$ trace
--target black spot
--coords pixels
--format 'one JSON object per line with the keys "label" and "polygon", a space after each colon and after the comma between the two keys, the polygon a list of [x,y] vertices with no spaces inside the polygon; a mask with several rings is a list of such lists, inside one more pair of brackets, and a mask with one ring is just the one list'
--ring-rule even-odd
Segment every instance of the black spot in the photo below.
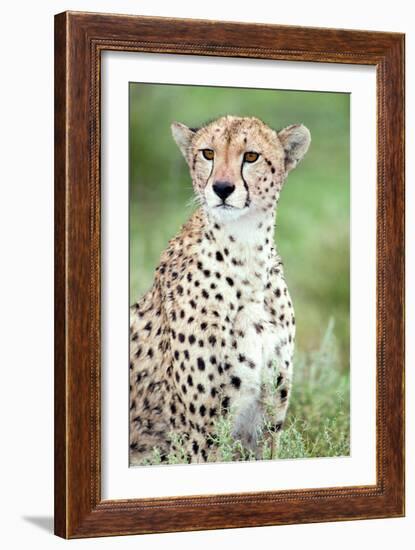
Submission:
{"label": "black spot", "polygon": [[209,336],[208,341],[213,347],[216,343],[216,337],[214,335],[210,335],[212,336]]}
{"label": "black spot", "polygon": [[148,331],[151,331],[152,327],[152,323],[150,321],[145,325],[144,329]]}
{"label": "black spot", "polygon": [[202,291],[202,296],[206,299],[210,298],[209,297],[209,294],[204,288]]}
{"label": "black spot", "polygon": [[206,412],[206,408],[205,405],[201,405],[199,409],[200,414],[202,417],[205,416]]}
{"label": "black spot", "polygon": [[219,293],[215,295],[215,298],[219,301],[223,301],[223,296]]}
{"label": "black spot", "polygon": [[196,339],[194,335],[190,335],[189,338],[189,343],[191,344],[195,344],[193,343],[197,340]]}
{"label": "black spot", "polygon": [[211,418],[215,416],[216,416],[217,410],[216,412],[216,408],[212,407],[214,408],[210,408],[209,411],[209,415]]}
{"label": "black spot", "polygon": [[204,371],[205,369],[205,363],[204,361],[200,356],[197,360],[197,365],[199,370]]}
{"label": "black spot", "polygon": [[202,322],[200,326],[201,330],[204,330],[202,331],[206,330],[207,326],[208,326],[206,322]]}
{"label": "black spot", "polygon": [[277,422],[276,424],[270,427],[270,431],[273,432],[279,432],[281,430],[282,426],[282,422]]}
{"label": "black spot", "polygon": [[193,380],[191,375],[188,375],[187,380],[187,382],[189,386],[193,386]]}
{"label": "black spot", "polygon": [[197,442],[195,441],[193,441],[192,447],[194,454],[197,454],[199,450],[199,446]]}
{"label": "black spot", "polygon": [[240,378],[236,376],[232,376],[231,379],[231,384],[237,389],[239,389],[241,385],[241,380]]}
{"label": "black spot", "polygon": [[217,251],[216,253],[216,257],[217,261],[223,261],[223,259],[224,259],[222,254],[220,253],[222,252]]}
{"label": "black spot", "polygon": [[199,383],[198,385],[197,383],[197,388],[200,393],[205,393],[205,389],[203,385]]}
{"label": "black spot", "polygon": [[263,330],[263,326],[259,323],[254,323],[254,327],[257,333],[257,334],[261,334],[261,333]]}
{"label": "black spot", "polygon": [[229,408],[230,402],[230,398],[227,396],[226,395],[222,401],[221,406],[222,406],[222,410],[227,411]]}
{"label": "black spot", "polygon": [[189,408],[189,409],[192,414],[194,414],[196,409],[195,408],[195,407],[193,403],[190,403]]}
{"label": "black spot", "polygon": [[174,355],[175,359],[178,360],[179,358],[179,354],[178,350],[175,350]]}
{"label": "black spot", "polygon": [[179,341],[182,343],[185,341],[185,335],[183,333],[179,333],[178,336]]}
{"label": "black spot", "polygon": [[286,389],[281,389],[280,394],[282,400],[283,398],[283,400],[287,397],[287,393],[288,393]]}
{"label": "black spot", "polygon": [[234,285],[234,282],[232,278],[228,277],[226,277],[226,280],[229,285],[232,286]]}
{"label": "black spot", "polygon": [[206,278],[210,277],[210,270],[207,270],[207,269],[203,271],[204,274]]}

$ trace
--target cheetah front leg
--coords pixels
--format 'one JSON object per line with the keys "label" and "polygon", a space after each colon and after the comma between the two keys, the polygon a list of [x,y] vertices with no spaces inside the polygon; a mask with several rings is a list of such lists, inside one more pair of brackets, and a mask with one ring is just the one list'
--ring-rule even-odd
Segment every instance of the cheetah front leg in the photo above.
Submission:
{"label": "cheetah front leg", "polygon": [[286,417],[290,397],[293,371],[293,346],[292,339],[289,339],[289,334],[284,331],[277,331],[272,327],[264,336],[264,367],[262,375],[261,390],[261,399],[264,412],[263,440],[270,448],[271,454],[270,458],[277,458],[280,434]]}
{"label": "cheetah front leg", "polygon": [[258,334],[258,324],[262,311],[260,307],[253,304],[244,308],[237,316],[234,327],[234,336],[233,351],[235,355],[232,361],[234,368],[233,375],[240,383],[233,401],[233,426],[232,435],[235,440],[239,440],[244,447],[254,452],[256,457],[258,452],[258,441],[263,420],[263,408],[261,398],[261,387],[263,359],[263,348],[261,340]]}

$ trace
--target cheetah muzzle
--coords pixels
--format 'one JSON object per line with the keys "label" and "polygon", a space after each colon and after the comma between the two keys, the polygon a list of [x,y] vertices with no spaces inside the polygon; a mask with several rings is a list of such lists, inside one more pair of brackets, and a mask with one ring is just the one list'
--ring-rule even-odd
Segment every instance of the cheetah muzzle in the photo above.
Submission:
{"label": "cheetah muzzle", "polygon": [[276,132],[258,119],[225,116],[199,129],[191,129],[180,123],[171,124],[173,136],[189,167],[196,198],[200,206],[161,255],[152,286],[130,310],[130,464],[143,464],[157,448],[161,462],[165,460],[180,440],[187,463],[215,460],[215,444],[212,436],[218,418],[223,414],[232,421],[232,436],[259,459],[261,455],[259,442],[265,413],[271,421],[271,430],[278,432],[283,425],[291,391],[295,329],[294,311],[285,280],[282,263],[274,244],[276,211],[281,189],[287,175],[305,155],[310,143],[310,132],[302,125],[293,125]]}

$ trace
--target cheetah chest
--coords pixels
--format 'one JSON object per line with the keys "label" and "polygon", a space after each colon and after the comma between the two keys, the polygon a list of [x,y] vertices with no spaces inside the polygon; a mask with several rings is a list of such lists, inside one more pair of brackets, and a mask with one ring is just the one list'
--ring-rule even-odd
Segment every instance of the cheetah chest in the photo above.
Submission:
{"label": "cheetah chest", "polygon": [[205,417],[210,423],[223,407],[236,413],[235,427],[239,424],[254,430],[259,421],[261,388],[268,369],[277,361],[292,360],[293,326],[290,319],[287,326],[290,300],[283,277],[278,268],[272,248],[258,244],[248,247],[243,243],[233,243],[232,247],[220,246],[212,238],[203,244],[196,259],[190,264],[191,269],[184,270],[180,281],[170,295],[177,298],[166,302],[170,318],[174,319],[171,325],[172,359],[174,366],[174,383],[181,399],[189,404],[190,414]]}

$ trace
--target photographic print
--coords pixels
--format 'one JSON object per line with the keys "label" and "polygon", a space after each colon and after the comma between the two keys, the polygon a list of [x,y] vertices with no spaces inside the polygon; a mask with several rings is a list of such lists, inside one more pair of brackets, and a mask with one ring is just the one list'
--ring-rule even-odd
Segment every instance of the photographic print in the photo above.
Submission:
{"label": "photographic print", "polygon": [[349,177],[349,93],[311,92],[130,83],[130,466],[349,456],[349,298],[350,294],[349,257],[350,186]]}
{"label": "photographic print", "polygon": [[393,517],[405,514],[404,421],[404,35],[397,33],[71,12],[55,16],[55,476],[55,534],[67,538],[138,534]]}

